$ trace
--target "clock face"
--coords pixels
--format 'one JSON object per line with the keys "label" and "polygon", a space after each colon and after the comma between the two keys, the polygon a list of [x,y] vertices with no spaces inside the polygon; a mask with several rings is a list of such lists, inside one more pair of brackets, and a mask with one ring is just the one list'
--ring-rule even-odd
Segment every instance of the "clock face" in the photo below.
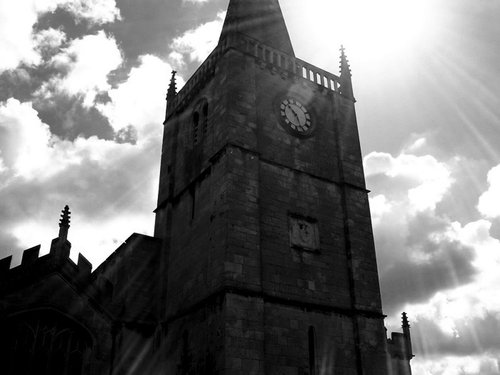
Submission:
{"label": "clock face", "polygon": [[297,100],[293,98],[286,98],[281,102],[280,107],[280,112],[282,120],[286,125],[289,128],[294,132],[301,135],[305,135],[311,132],[311,116],[304,105],[303,105]]}

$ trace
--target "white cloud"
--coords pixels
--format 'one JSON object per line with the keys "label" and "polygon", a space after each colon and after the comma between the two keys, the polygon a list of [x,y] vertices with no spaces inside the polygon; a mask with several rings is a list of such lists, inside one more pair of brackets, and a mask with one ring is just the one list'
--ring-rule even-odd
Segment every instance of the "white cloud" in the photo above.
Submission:
{"label": "white cloud", "polygon": [[157,183],[162,129],[160,125],[153,128],[133,145],[128,143],[122,144],[96,138],[78,138],[73,141],[61,140],[50,133],[48,126],[41,121],[30,103],[22,103],[14,98],[0,104],[0,154],[2,158],[2,172],[6,177],[0,186],[0,211],[6,215],[0,217],[0,238],[14,237],[19,247],[27,247],[42,243],[46,247],[57,232],[58,211],[66,204],[70,205],[74,217],[70,238],[76,250],[82,250],[96,264],[101,261],[134,231],[151,233]]}
{"label": "white cloud", "polygon": [[210,0],[183,0],[184,3],[193,3],[197,4],[204,3],[208,2]]}
{"label": "white cloud", "polygon": [[436,357],[424,359],[417,357],[412,361],[412,372],[416,375],[493,375],[500,374],[498,356],[494,354],[485,354],[478,356],[454,356]]}
{"label": "white cloud", "polygon": [[0,73],[5,70],[14,69],[21,61],[29,65],[36,64],[40,61],[40,56],[34,49],[32,37],[32,29],[38,18],[33,1],[20,1],[0,0],[0,51],[2,51],[2,56],[0,59]]}
{"label": "white cloud", "polygon": [[118,68],[122,62],[122,56],[115,39],[106,35],[102,30],[97,33],[98,34],[85,36],[79,39],[73,40],[69,46],[53,57],[52,61],[53,65],[62,71],[68,72],[63,76],[56,76],[42,86],[42,88],[35,94],[44,98],[50,98],[54,92],[61,92],[71,95],[82,95],[84,99],[84,105],[88,106],[92,105],[96,96],[99,92],[106,91],[111,88],[108,82],[108,76],[110,72]]}
{"label": "white cloud", "polygon": [[34,41],[35,49],[39,50],[42,49],[55,49],[61,46],[66,39],[66,34],[61,30],[52,28],[42,30],[34,35]]}
{"label": "white cloud", "polygon": [[0,61],[0,73],[5,70],[14,69],[21,63],[29,65],[35,65],[41,62],[40,54],[36,49],[38,37],[33,32],[33,27],[40,16],[48,12],[52,12],[59,7],[68,11],[78,20],[86,20],[95,24],[101,24],[114,21],[120,17],[119,11],[114,0],[24,0],[20,1],[0,0],[0,50],[2,54]]}
{"label": "white cloud", "polygon": [[225,17],[225,12],[219,12],[215,20],[201,25],[196,28],[189,30],[179,37],[174,39],[170,46],[173,50],[171,57],[178,62],[180,54],[191,61],[203,62],[206,58],[216,46],[220,35]]}
{"label": "white cloud", "polygon": [[378,224],[382,219],[383,215],[389,213],[392,208],[392,203],[390,203],[384,195],[381,194],[369,199],[370,203],[371,216],[373,221],[374,225]]}
{"label": "white cloud", "polygon": [[[98,104],[97,107],[103,115],[107,117],[112,127],[117,131],[131,125],[139,131],[139,133],[144,132],[144,127],[151,124],[155,126],[160,127],[165,115],[165,97],[169,82],[172,67],[155,56],[149,55],[139,57],[140,65],[132,69],[129,75],[128,80],[108,92],[111,101],[105,104]],[[178,89],[183,85],[183,80],[178,78]]]}
{"label": "white cloud", "polygon": [[383,174],[392,179],[405,180],[409,187],[407,194],[408,200],[412,209],[418,211],[433,210],[440,201],[441,201],[453,182],[450,169],[447,165],[438,161],[432,155],[416,156],[404,152],[396,157],[386,153],[381,153],[373,152],[366,156],[364,160],[367,177],[379,174]]}
{"label": "white cloud", "polygon": [[496,218],[500,217],[500,164],[490,170],[488,174],[489,189],[479,197],[478,209],[485,217],[492,218]]}
{"label": "white cloud", "polygon": [[120,13],[115,0],[28,0],[27,2],[33,10],[39,14],[43,14],[49,12],[53,12],[58,8],[64,9],[73,15],[77,20],[86,20],[92,23],[99,24],[108,23],[120,18]]}
{"label": "white cloud", "polygon": [[56,0],[59,4],[60,7],[70,12],[78,19],[84,19],[97,24],[109,23],[121,18],[120,17],[120,12],[116,5],[116,1],[114,0]]}
{"label": "white cloud", "polygon": [[413,141],[406,149],[409,152],[417,152],[423,148],[427,145],[427,139],[423,137],[421,137]]}
{"label": "white cloud", "polygon": [[35,170],[43,169],[47,162],[49,156],[47,151],[51,141],[51,136],[49,127],[41,122],[37,115],[36,111],[32,108],[31,103],[21,103],[17,100],[13,99],[9,99],[4,105],[0,106],[0,147],[1,155],[3,160],[4,168],[9,169],[16,175],[20,175],[24,177],[32,176]]}

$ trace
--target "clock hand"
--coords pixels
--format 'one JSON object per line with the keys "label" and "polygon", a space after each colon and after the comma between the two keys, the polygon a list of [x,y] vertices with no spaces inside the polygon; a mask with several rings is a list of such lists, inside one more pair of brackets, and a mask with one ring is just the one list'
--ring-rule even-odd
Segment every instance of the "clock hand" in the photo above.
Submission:
{"label": "clock hand", "polygon": [[298,115],[295,111],[290,105],[289,108],[292,112],[296,119],[298,123],[299,125],[300,123],[300,119]]}

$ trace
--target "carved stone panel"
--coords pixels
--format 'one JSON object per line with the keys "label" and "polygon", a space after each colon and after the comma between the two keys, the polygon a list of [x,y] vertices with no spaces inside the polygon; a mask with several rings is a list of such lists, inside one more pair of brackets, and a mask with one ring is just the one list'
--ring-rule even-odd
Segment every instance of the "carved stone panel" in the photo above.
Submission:
{"label": "carved stone panel", "polygon": [[289,217],[289,231],[290,243],[291,247],[297,248],[309,251],[316,251],[320,248],[318,228],[317,222],[311,219],[298,216],[294,215]]}

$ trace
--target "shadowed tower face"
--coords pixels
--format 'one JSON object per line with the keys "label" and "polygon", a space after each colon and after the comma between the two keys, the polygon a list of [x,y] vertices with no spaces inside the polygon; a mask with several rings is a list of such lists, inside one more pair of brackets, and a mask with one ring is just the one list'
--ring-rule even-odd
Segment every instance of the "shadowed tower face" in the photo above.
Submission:
{"label": "shadowed tower face", "polygon": [[164,366],[169,374],[347,374],[386,375],[386,342],[367,192],[365,186],[350,74],[346,57],[342,52],[340,77],[296,59],[277,0],[231,0],[219,45],[178,94],[173,79],[169,90],[163,145],[155,236],[164,239],[161,266],[161,307],[159,312],[165,328],[160,352],[164,354]]}

